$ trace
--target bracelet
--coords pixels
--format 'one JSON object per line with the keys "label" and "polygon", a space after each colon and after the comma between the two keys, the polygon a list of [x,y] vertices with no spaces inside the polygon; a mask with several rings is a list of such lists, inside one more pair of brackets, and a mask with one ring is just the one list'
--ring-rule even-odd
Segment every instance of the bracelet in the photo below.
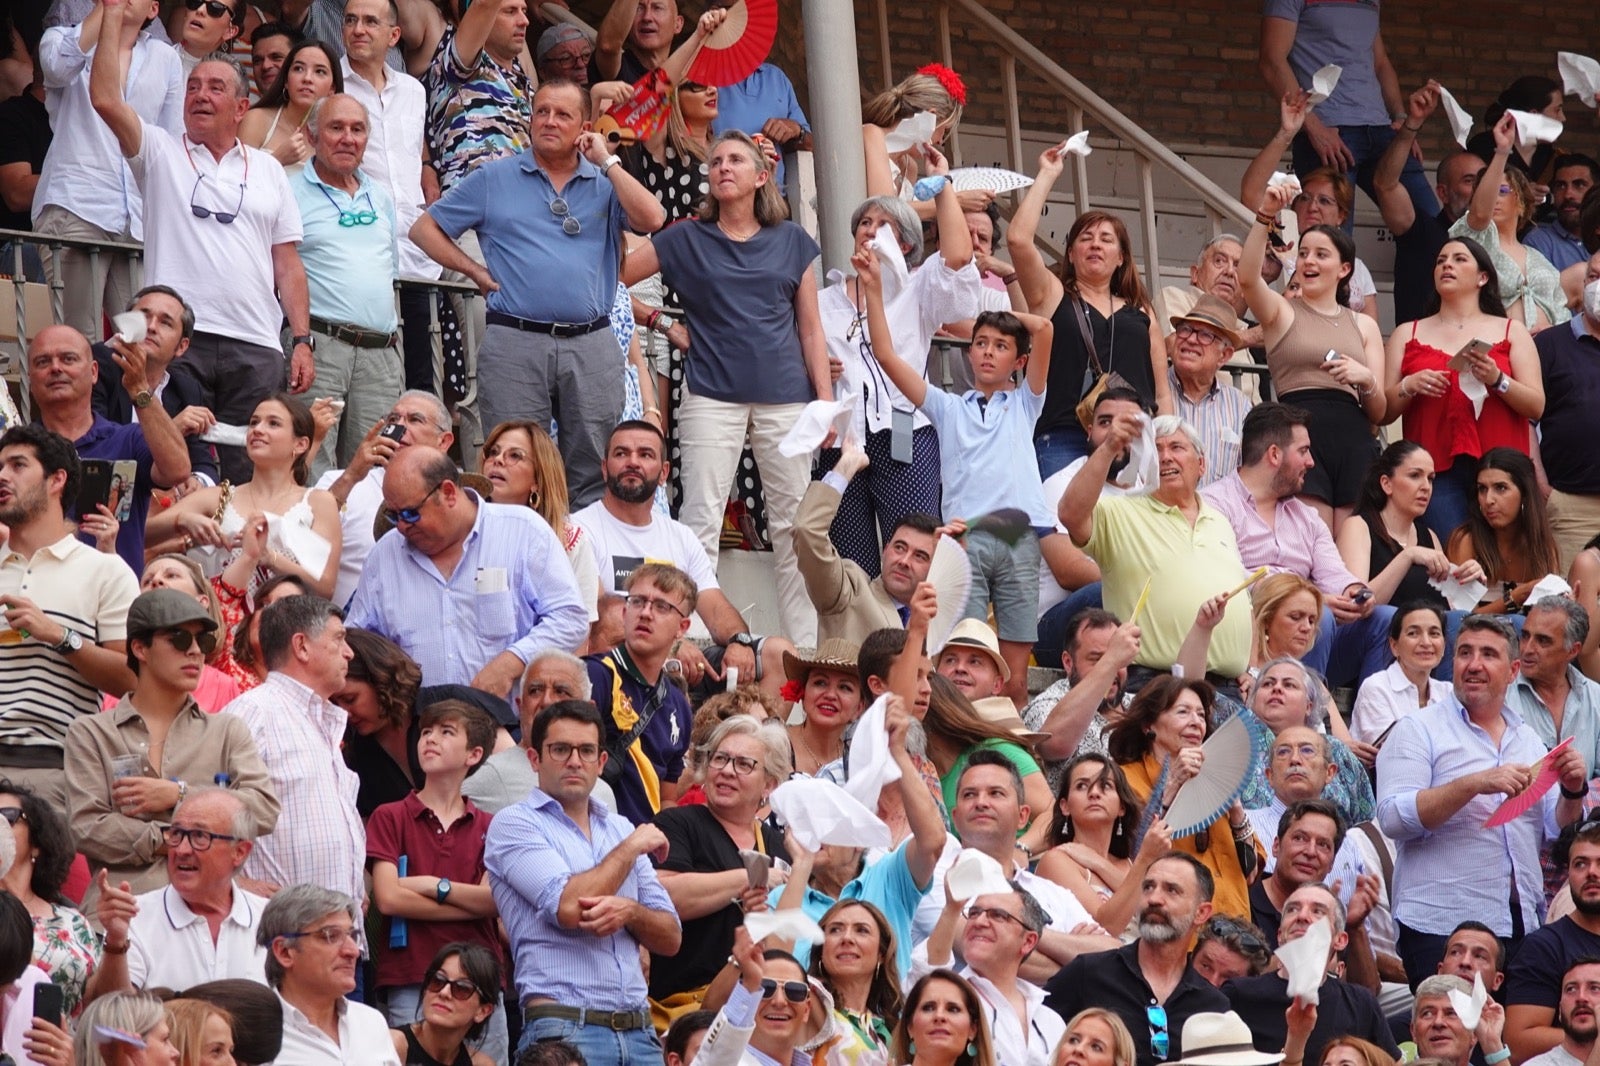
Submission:
{"label": "bracelet", "polygon": [[1275,222],[1275,218],[1260,211],[1255,212],[1255,222],[1260,225],[1267,228],[1271,228]]}
{"label": "bracelet", "polygon": [[1402,119],[1402,128],[1414,134],[1419,132],[1422,127],[1420,125],[1416,127],[1412,127]]}
{"label": "bracelet", "polygon": [[646,415],[654,414],[658,415],[661,414],[661,408],[654,406],[646,406],[642,408],[642,413]]}
{"label": "bracelet", "polygon": [[1484,1055],[1484,1061],[1487,1066],[1495,1066],[1510,1059],[1511,1055],[1510,1048],[1503,1047],[1498,1051]]}
{"label": "bracelet", "polygon": [[1000,279],[1004,285],[1008,287],[1013,284],[1017,283],[1017,274],[1015,273]]}
{"label": "bracelet", "polygon": [[1559,786],[1561,795],[1565,798],[1571,800],[1581,800],[1585,798],[1588,793],[1587,789],[1582,789],[1575,791],[1568,791],[1564,785]]}
{"label": "bracelet", "polygon": [[194,546],[194,542],[192,536],[186,532],[182,539],[182,550],[186,552],[190,551]]}
{"label": "bracelet", "polygon": [[102,950],[104,954],[113,955],[124,955],[129,952],[131,945],[131,940],[123,942],[121,945],[113,945],[108,941],[102,943]]}
{"label": "bracelet", "polygon": [[1406,382],[1407,378],[1403,377],[1397,382],[1397,389],[1398,395],[1402,398],[1410,398],[1412,394],[1407,391]]}
{"label": "bracelet", "polygon": [[662,314],[661,309],[652,309],[650,313],[646,316],[645,323],[646,328],[654,330]]}

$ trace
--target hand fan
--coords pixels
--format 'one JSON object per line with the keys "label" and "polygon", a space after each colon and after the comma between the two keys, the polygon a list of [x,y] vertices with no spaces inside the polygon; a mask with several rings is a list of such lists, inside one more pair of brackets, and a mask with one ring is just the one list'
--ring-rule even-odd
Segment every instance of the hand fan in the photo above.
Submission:
{"label": "hand fan", "polygon": [[1484,824],[1485,828],[1497,827],[1510,822],[1532,808],[1559,780],[1559,774],[1553,757],[1569,746],[1573,738],[1569,737],[1558,744],[1534,764],[1535,777],[1526,789],[1502,803]]}

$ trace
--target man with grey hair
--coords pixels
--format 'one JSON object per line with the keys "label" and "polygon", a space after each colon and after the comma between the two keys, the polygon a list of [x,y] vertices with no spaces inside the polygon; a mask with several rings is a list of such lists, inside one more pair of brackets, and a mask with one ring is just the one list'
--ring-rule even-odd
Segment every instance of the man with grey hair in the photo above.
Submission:
{"label": "man with grey hair", "polygon": [[235,880],[253,846],[256,825],[242,799],[235,792],[215,786],[194,791],[179,805],[164,832],[169,885],[135,896],[126,882],[111,885],[104,869],[100,873],[96,915],[105,932],[105,952],[88,985],[87,1000],[114,991],[159,987],[181,989],[209,981],[230,978],[263,982],[266,953],[255,938],[267,899],[248,891]]}
{"label": "man with grey hair", "polygon": [[1469,995],[1472,987],[1462,977],[1451,974],[1435,974],[1424,979],[1416,988],[1410,1031],[1418,1056],[1438,1060],[1453,1066],[1468,1066],[1475,1046],[1483,1052],[1483,1061],[1492,1064],[1503,1063],[1510,1054],[1503,1040],[1505,1008],[1492,998],[1486,1001],[1476,1027],[1469,1030],[1458,1015],[1451,1001],[1450,992]]}
{"label": "man with grey hair", "polygon": [[394,285],[398,272],[396,207],[387,190],[362,172],[371,122],[366,107],[355,97],[338,93],[315,102],[306,119],[314,156],[290,182],[300,212],[303,234],[300,250],[308,285],[315,380],[306,398],[330,398],[346,405],[311,462],[312,476],[319,477],[334,465],[349,466],[369,427],[387,412],[402,392],[405,376],[399,341]]}
{"label": "man with grey hair", "polygon": [[383,482],[386,464],[401,450],[417,444],[447,452],[454,442],[451,414],[439,397],[428,391],[410,390],[402,393],[385,415],[369,427],[344,469],[327,471],[315,486],[331,493],[339,504],[342,539],[339,570],[332,600],[337,604],[349,605],[374,543],[374,522],[383,504]]}
{"label": "man with grey hair", "polygon": [[282,810],[275,830],[259,839],[243,867],[253,889],[268,895],[287,885],[313,882],[362,898],[367,836],[356,806],[359,780],[339,752],[347,720],[346,712],[329,701],[344,686],[351,651],[345,640],[341,611],[327,600],[304,594],[276,602],[262,612],[259,633],[262,658],[269,672],[262,684],[237,698],[223,709],[244,720],[269,771]]}
{"label": "man with grey hair", "polygon": [[1590,632],[1590,620],[1586,609],[1570,596],[1547,596],[1527,608],[1520,644],[1519,670],[1507,694],[1507,703],[1550,749],[1567,737],[1584,759],[1586,777],[1593,778],[1600,763],[1600,685],[1583,674],[1575,665]]}
{"label": "man with grey hair", "polygon": [[[1320,986],[1316,1021],[1305,1048],[1306,1061],[1320,1061],[1325,1044],[1340,1036],[1355,1036],[1373,1042],[1398,1060],[1399,1052],[1384,1013],[1373,991],[1331,974],[1348,943],[1345,908],[1328,884],[1308,883],[1295,890],[1284,903],[1279,938],[1280,946],[1301,939],[1318,921],[1327,923],[1332,933],[1324,977]],[[1282,1050],[1287,1034],[1285,1012],[1292,1001],[1285,976],[1277,972],[1232,979],[1221,987],[1234,1009],[1249,1026],[1257,1050]]]}
{"label": "man with grey hair", "polygon": [[[524,673],[518,706],[521,735],[520,745],[491,754],[478,769],[463,782],[461,794],[491,814],[526,798],[537,783],[537,776],[529,761],[529,743],[533,718],[544,707],[567,700],[591,701],[592,688],[583,659],[562,649],[548,648],[533,654]],[[597,780],[592,795],[616,811],[615,795],[603,780]]]}
{"label": "man with grey hair", "polygon": [[276,990],[283,1010],[283,1045],[276,1062],[289,1066],[341,1066],[346,1063],[361,1063],[365,1066],[400,1066],[385,1017],[373,1008],[346,998],[356,988],[360,951],[360,907],[356,898],[314,883],[302,883],[283,889],[266,905],[257,930],[257,944],[267,952],[264,968],[266,982]]}
{"label": "man with grey hair", "polygon": [[1208,463],[1202,482],[1202,488],[1232,473],[1238,467],[1244,422],[1254,400],[1242,390],[1219,380],[1219,372],[1239,343],[1242,328],[1235,310],[1226,300],[1206,293],[1188,310],[1170,318],[1174,331],[1167,340],[1171,364],[1166,374],[1178,415],[1196,427],[1202,438]]}
{"label": "man with grey hair", "polygon": [[[1198,430],[1175,415],[1158,416],[1151,425],[1140,412],[1122,411],[1116,415],[1107,435],[1065,489],[1058,508],[1058,518],[1073,542],[1098,563],[1102,577],[1102,598],[1105,609],[1140,626],[1140,650],[1129,670],[1127,691],[1134,692],[1156,674],[1170,671],[1202,606],[1246,577],[1232,524],[1197,491],[1207,464]],[[1214,626],[1206,657],[1206,679],[1237,699],[1237,680],[1249,665],[1250,626],[1249,605],[1241,599],[1228,602]],[[1101,492],[1113,463],[1148,426],[1155,443],[1158,478],[1148,495],[1108,497]],[[1149,609],[1133,617],[1147,589]]]}
{"label": "man with grey hair", "polygon": [[[1188,315],[1202,297],[1208,295],[1218,298],[1231,308],[1235,316],[1242,320],[1248,311],[1238,273],[1243,251],[1243,240],[1233,233],[1222,233],[1214,236],[1202,246],[1189,270],[1190,285],[1184,286],[1168,286],[1161,289],[1157,309],[1166,320],[1163,324],[1169,358],[1173,353],[1176,331],[1175,321]],[[1250,349],[1265,344],[1260,326],[1241,323],[1225,362],[1246,366],[1256,365]],[[1260,402],[1259,376],[1252,374],[1245,377],[1242,390],[1251,402]],[[1263,260],[1263,276],[1273,267],[1269,281],[1274,281],[1281,266],[1275,256],[1269,254]]]}
{"label": "man with grey hair", "polygon": [[[223,424],[244,425],[258,401],[284,386],[286,374],[279,327],[286,316],[294,342],[286,378],[292,391],[305,392],[314,378],[305,272],[296,247],[302,235],[300,215],[283,168],[269,153],[242,145],[238,138],[239,124],[249,105],[248,78],[228,56],[215,54],[198,63],[187,77],[182,138],[142,119],[123,97],[124,68],[119,62],[119,40],[129,5],[118,0],[106,0],[90,80],[90,102],[116,138],[144,197],[145,281],[182,292],[195,308],[197,328],[187,354],[174,371],[199,380],[206,405]],[[250,480],[251,465],[241,446],[220,447],[221,473],[235,484]]]}
{"label": "man with grey hair", "polygon": [[920,978],[936,967],[954,967],[953,949],[959,926],[962,962],[957,972],[972,984],[983,1004],[997,1062],[1018,1066],[1050,1066],[1054,1049],[1066,1031],[1062,1017],[1044,1003],[1045,994],[1042,988],[1019,977],[1022,963],[1034,951],[1050,919],[1034,896],[1013,881],[1011,892],[979,894],[963,904],[945,892],[946,904],[928,939],[913,948],[907,983]]}

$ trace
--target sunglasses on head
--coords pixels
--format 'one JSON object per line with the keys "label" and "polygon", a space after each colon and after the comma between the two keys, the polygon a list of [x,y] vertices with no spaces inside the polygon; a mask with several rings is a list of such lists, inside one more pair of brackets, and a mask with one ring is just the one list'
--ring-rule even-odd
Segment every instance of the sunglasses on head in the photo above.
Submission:
{"label": "sunglasses on head", "polygon": [[478,988],[473,981],[464,977],[451,980],[443,971],[436,971],[429,978],[426,984],[427,991],[432,994],[439,994],[448,989],[451,998],[459,1002],[464,1002],[475,996],[483,998]]}
{"label": "sunglasses on head", "polygon": [[792,1003],[800,1003],[806,1001],[809,995],[809,986],[803,981],[789,981],[779,982],[771,978],[763,978],[761,982],[761,996],[763,1000],[773,998],[781,986],[785,998]]}
{"label": "sunglasses on head", "polygon": [[191,11],[198,11],[203,8],[208,16],[212,18],[221,18],[225,16],[231,20],[233,16],[233,9],[227,5],[216,0],[185,0],[185,7]]}

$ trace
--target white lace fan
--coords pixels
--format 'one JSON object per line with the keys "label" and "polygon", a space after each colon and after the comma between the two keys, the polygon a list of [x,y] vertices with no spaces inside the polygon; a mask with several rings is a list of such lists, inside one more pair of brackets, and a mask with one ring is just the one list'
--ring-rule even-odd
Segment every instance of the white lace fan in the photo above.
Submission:
{"label": "white lace fan", "polygon": [[998,194],[1025,188],[1033,184],[1033,178],[1004,168],[997,167],[975,166],[952,169],[949,174],[953,188],[957,191],[983,190]]}

